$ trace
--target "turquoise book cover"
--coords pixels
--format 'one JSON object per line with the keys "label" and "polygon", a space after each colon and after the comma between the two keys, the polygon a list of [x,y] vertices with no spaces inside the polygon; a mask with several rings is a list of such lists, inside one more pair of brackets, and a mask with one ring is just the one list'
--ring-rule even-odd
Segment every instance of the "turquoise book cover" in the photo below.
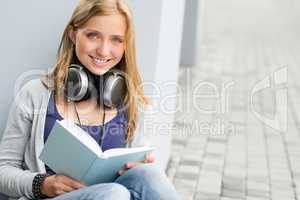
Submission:
{"label": "turquoise book cover", "polygon": [[153,148],[149,147],[123,148],[110,149],[104,152],[103,153],[97,142],[85,131],[73,123],[65,120],[57,121],[53,127],[50,134],[40,155],[40,159],[58,174],[63,174],[78,180],[87,185],[92,185],[92,184],[113,182],[118,176],[118,171],[122,169],[124,165],[128,162],[142,161],[147,153],[153,151]]}

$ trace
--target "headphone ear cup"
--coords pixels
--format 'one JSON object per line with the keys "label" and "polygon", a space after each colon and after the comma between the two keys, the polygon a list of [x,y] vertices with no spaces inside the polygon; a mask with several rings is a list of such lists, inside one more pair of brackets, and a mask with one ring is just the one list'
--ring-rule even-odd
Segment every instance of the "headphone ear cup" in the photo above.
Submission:
{"label": "headphone ear cup", "polygon": [[75,101],[79,101],[81,100],[88,95],[89,79],[88,75],[84,70],[83,71],[81,66],[73,65],[72,64],[70,68],[69,66],[67,78],[65,85],[65,95],[67,96],[68,100]]}
{"label": "headphone ear cup", "polygon": [[125,78],[121,75],[117,73],[109,73],[105,78],[103,92],[103,101],[105,106],[110,107],[116,107],[120,106],[123,102],[125,98],[127,89],[126,84]]}
{"label": "headphone ear cup", "polygon": [[69,100],[74,101],[78,101],[85,100],[93,96],[97,97],[100,103],[107,107],[116,107],[122,104],[125,98],[127,92],[127,88],[125,78],[120,73],[114,72],[109,72],[102,76],[94,76],[83,69],[85,68],[79,65],[73,64],[68,68],[68,74],[67,79],[65,85],[65,94]]}

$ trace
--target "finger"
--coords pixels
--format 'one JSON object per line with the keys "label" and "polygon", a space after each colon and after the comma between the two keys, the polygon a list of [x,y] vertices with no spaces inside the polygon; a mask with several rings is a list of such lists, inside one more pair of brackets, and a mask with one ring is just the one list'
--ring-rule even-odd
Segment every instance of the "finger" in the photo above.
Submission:
{"label": "finger", "polygon": [[69,192],[74,191],[75,188],[71,187],[67,185],[62,184],[61,188],[59,189],[62,191],[65,193],[65,192]]}
{"label": "finger", "polygon": [[119,176],[121,176],[127,171],[125,170],[119,170],[118,173]]}
{"label": "finger", "polygon": [[79,189],[85,187],[85,185],[84,185],[78,181],[66,176],[64,176],[63,181],[64,184],[68,186],[73,188],[74,189]]}
{"label": "finger", "polygon": [[50,197],[55,197],[61,195],[65,193],[63,190],[58,190],[54,192],[56,193]]}
{"label": "finger", "polygon": [[86,186],[81,183],[77,181],[72,180],[70,183],[70,186],[76,189],[79,189],[84,187]]}
{"label": "finger", "polygon": [[137,162],[128,162],[125,166],[126,169],[130,169],[137,166],[139,163]]}
{"label": "finger", "polygon": [[120,176],[122,175],[128,170],[132,168],[137,166],[138,165],[142,163],[134,162],[129,162],[127,163],[126,163],[122,170],[119,170],[118,173]]}
{"label": "finger", "polygon": [[52,197],[64,194],[64,193],[73,191],[74,189],[60,182],[61,183],[57,183],[53,191],[53,195],[49,195]]}
{"label": "finger", "polygon": [[150,153],[152,154],[147,154],[145,157],[144,163],[153,163],[155,161],[155,157],[154,154]]}

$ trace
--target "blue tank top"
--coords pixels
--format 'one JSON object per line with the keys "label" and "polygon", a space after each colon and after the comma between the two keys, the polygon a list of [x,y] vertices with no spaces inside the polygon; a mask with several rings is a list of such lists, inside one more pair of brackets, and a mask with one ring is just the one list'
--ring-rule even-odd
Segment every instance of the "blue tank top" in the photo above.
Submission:
{"label": "blue tank top", "polygon": [[[118,114],[112,119],[104,124],[104,136],[101,148],[104,151],[108,149],[115,148],[122,148],[126,146],[125,142],[126,138],[127,127],[128,121],[126,117],[125,112],[121,111],[118,111]],[[54,97],[53,93],[52,93],[49,101],[47,111],[44,132],[44,142],[46,142],[49,135],[53,127],[56,120],[63,120],[63,117],[59,113],[56,106]],[[77,125],[88,133],[92,137],[98,142],[100,137],[101,125],[90,126],[88,125]],[[46,165],[46,170],[50,175],[55,173]]]}

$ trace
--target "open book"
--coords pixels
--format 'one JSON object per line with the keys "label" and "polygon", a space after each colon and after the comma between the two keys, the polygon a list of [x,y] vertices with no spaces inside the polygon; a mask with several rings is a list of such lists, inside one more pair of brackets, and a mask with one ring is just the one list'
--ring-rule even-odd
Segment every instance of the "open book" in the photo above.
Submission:
{"label": "open book", "polygon": [[122,169],[127,162],[143,161],[146,154],[152,151],[154,149],[150,147],[122,148],[109,149],[103,152],[102,151],[99,145],[89,134],[79,127],[71,122],[64,120],[60,121],[57,121],[53,127],[44,147],[40,155],[40,159],[58,174],[64,174],[82,182],[87,185],[97,184],[98,183],[113,182],[118,176],[118,171]]}

